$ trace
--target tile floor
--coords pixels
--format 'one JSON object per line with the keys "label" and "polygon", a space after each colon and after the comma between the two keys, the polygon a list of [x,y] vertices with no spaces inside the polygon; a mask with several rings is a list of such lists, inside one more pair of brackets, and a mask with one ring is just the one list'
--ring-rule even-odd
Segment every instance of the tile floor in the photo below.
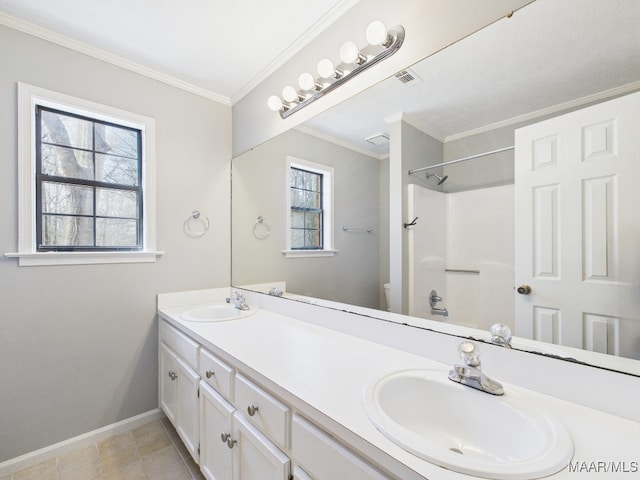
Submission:
{"label": "tile floor", "polygon": [[90,446],[79,449],[8,476],[0,477],[0,480],[203,480],[204,478],[171,424],[166,417],[159,420],[155,420],[125,433],[115,435]]}

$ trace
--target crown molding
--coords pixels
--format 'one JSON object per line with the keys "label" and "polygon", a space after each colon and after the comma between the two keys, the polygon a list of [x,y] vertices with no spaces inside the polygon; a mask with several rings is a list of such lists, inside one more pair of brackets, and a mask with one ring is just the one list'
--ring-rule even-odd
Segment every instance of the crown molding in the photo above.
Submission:
{"label": "crown molding", "polygon": [[231,105],[236,103],[281,67],[338,19],[360,1],[358,0],[341,0],[312,26],[300,36],[287,48],[264,68],[259,72],[245,85],[237,92],[231,96]]}
{"label": "crown molding", "polygon": [[64,47],[152,79],[222,104],[231,107],[231,99],[227,97],[166,74],[98,48],[89,45],[85,43],[7,14],[0,11],[0,24]]}
{"label": "crown molding", "polygon": [[314,129],[299,125],[292,129],[308,135],[344,148],[351,150],[355,152],[372,158],[377,160],[381,160],[385,158],[385,156],[371,150],[366,149],[351,143],[334,137],[318,131]]}
{"label": "crown molding", "polygon": [[640,89],[640,81],[627,84],[580,98],[525,114],[474,129],[447,136],[444,140],[445,143],[488,132],[500,128],[539,118],[545,116],[581,107],[588,104],[601,101],[609,98],[626,94]]}

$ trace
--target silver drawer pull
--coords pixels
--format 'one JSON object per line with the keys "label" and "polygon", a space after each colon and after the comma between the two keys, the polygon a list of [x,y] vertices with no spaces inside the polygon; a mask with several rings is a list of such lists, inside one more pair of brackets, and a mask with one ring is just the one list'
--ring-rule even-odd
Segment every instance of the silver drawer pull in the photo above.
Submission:
{"label": "silver drawer pull", "polygon": [[224,443],[228,441],[230,437],[230,434],[228,433],[222,433],[221,436],[221,441]]}
{"label": "silver drawer pull", "polygon": [[254,416],[259,409],[258,406],[256,406],[252,404],[253,405],[248,406],[247,411],[248,415],[252,417]]}
{"label": "silver drawer pull", "polygon": [[229,449],[232,449],[237,442],[237,441],[230,438],[227,441],[227,445]]}
{"label": "silver drawer pull", "polygon": [[207,370],[205,373],[207,379],[209,379],[216,374],[214,373],[216,372],[210,371],[212,370]]}

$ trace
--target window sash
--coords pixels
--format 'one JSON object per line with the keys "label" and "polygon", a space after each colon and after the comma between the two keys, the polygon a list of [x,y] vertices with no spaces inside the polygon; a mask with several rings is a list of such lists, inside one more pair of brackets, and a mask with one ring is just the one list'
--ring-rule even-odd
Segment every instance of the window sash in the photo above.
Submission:
{"label": "window sash", "polygon": [[[36,250],[40,252],[63,251],[69,252],[78,251],[139,251],[143,250],[144,226],[143,213],[144,209],[143,200],[142,130],[40,105],[35,105],[36,171],[35,175],[36,201]],[[133,157],[125,154],[111,155],[117,158],[130,159],[136,162],[136,177],[133,185],[96,180],[96,156],[101,155],[109,155],[109,153],[100,150],[96,144],[96,125],[131,131],[135,136],[137,157]],[[42,141],[42,112],[48,112],[85,121],[91,124],[92,133],[91,148],[59,144],[55,142]],[[54,175],[43,173],[43,160],[42,149],[43,145],[51,145],[87,153],[91,158],[94,179],[89,179]],[[51,184],[87,187],[91,192],[91,214],[84,213],[46,212],[43,207],[44,182]],[[85,219],[91,222],[90,236],[92,241],[84,244],[75,245],[45,244],[45,222],[54,217],[58,219]],[[97,196],[100,189],[107,191],[133,192],[136,204],[136,216],[102,215],[97,213],[98,205]],[[135,243],[117,243],[113,245],[101,245],[98,239],[99,224],[107,221],[116,221],[135,222]]]}
{"label": "window sash", "polygon": [[[323,190],[324,178],[322,173],[306,170],[302,168],[291,166],[290,170],[300,172],[306,176],[311,176],[316,177],[314,182],[318,189],[308,188],[304,186],[295,186],[290,183],[291,199],[290,215],[293,217],[293,212],[303,213],[303,226],[294,226],[292,221],[289,234],[291,237],[291,250],[324,250],[324,219]],[[308,206],[306,201],[302,201],[303,205],[299,205],[294,202],[295,192],[302,192],[301,198],[307,197],[304,193],[311,193],[318,200],[311,203],[317,203],[318,207]],[[311,227],[307,225],[307,213],[317,214],[319,218],[318,225]],[[302,234],[302,246],[298,242],[294,242],[294,236],[297,232]],[[312,238],[317,236],[317,240],[310,240],[310,234]]]}

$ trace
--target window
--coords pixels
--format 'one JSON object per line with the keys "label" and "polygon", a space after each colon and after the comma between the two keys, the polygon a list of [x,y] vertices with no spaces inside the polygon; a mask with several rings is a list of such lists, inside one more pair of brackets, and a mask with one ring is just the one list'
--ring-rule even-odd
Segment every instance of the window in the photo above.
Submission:
{"label": "window", "polygon": [[300,169],[292,166],[290,170],[291,226],[291,250],[298,250],[323,249],[323,207],[322,196],[323,174]]}
{"label": "window", "polygon": [[155,252],[155,177],[154,172],[155,136],[153,119],[117,109],[20,83],[19,88],[19,252],[8,256],[19,257],[20,265],[151,262],[162,252]]}
{"label": "window", "polygon": [[38,251],[129,250],[142,250],[142,181],[141,130],[105,122],[37,105],[35,109],[36,123],[36,242]]}
{"label": "window", "polygon": [[333,255],[337,252],[332,249],[333,241],[332,215],[333,203],[332,189],[333,183],[333,168],[300,159],[288,157],[287,180],[288,218],[287,231],[287,248],[283,253],[289,257],[322,256]]}

